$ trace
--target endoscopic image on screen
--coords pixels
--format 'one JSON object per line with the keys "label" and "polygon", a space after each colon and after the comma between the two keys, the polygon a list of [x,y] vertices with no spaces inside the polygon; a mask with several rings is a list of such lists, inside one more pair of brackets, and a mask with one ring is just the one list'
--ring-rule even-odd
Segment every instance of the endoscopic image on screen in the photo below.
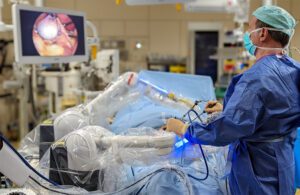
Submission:
{"label": "endoscopic image on screen", "polygon": [[35,47],[40,56],[69,56],[74,54],[78,46],[78,32],[74,23],[70,17],[66,14],[46,13],[41,13],[36,19],[34,24],[32,33],[33,41]]}

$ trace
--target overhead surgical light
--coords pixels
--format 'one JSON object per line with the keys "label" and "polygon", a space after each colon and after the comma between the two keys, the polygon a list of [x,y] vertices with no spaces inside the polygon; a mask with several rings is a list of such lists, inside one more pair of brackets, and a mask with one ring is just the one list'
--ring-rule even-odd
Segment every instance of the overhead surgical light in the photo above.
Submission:
{"label": "overhead surgical light", "polygon": [[250,2],[250,0],[195,0],[197,1],[186,3],[185,6],[185,10],[188,12],[213,12],[230,13],[234,14],[234,22],[236,22],[242,24],[246,22],[248,22]]}
{"label": "overhead surgical light", "polygon": [[233,11],[232,8],[236,7],[237,3],[237,0],[198,0],[188,3],[185,4],[186,11],[191,12],[228,12]]}
{"label": "overhead surgical light", "polygon": [[196,1],[194,0],[126,0],[126,4],[131,5],[147,5],[164,4],[169,4],[182,3],[186,3]]}

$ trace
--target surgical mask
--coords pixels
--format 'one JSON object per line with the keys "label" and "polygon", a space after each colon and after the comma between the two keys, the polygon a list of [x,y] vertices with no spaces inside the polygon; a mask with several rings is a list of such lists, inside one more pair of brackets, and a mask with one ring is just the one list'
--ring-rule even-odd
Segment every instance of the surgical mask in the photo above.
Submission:
{"label": "surgical mask", "polygon": [[248,32],[247,31],[244,35],[244,46],[247,51],[252,55],[254,56],[255,54],[255,52],[257,48],[258,47],[254,45],[250,37],[250,33]]}
{"label": "surgical mask", "polygon": [[[266,50],[281,50],[283,54],[287,54],[290,43],[295,31],[293,30],[295,29],[285,29],[287,30],[281,29],[277,29],[273,28],[263,27],[263,28],[259,28],[254,30],[250,32],[246,32],[244,35],[244,46],[247,51],[252,55],[254,56],[255,54],[256,49],[258,48]],[[285,47],[281,48],[275,48],[261,47],[254,45],[250,37],[251,34],[255,32],[259,31],[264,28],[272,31],[276,31],[283,32],[292,31],[291,35],[290,36],[288,44]]]}

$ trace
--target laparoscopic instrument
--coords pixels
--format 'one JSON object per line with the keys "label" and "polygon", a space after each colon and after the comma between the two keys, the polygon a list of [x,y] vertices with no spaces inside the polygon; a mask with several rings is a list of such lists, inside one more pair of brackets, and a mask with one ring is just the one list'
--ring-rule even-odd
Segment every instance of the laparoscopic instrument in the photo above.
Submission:
{"label": "laparoscopic instrument", "polygon": [[140,78],[139,77],[138,82],[147,86],[156,91],[161,95],[170,99],[176,102],[180,102],[188,106],[188,107],[192,107],[193,105],[192,101],[188,99],[182,98],[174,93],[173,92],[169,92],[166,90],[145,80]]}

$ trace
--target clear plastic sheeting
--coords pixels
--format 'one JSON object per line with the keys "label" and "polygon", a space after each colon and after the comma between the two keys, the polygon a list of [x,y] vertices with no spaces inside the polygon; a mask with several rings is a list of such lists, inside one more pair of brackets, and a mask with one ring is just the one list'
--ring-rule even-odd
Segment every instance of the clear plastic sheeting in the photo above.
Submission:
{"label": "clear plastic sheeting", "polygon": [[[126,73],[113,82],[93,100],[86,104],[71,108],[54,118],[42,123],[27,135],[22,141],[20,152],[37,170],[56,184],[57,186],[51,185],[36,176],[28,180],[27,187],[32,188],[40,194],[46,192],[72,194],[203,194],[227,194],[226,185],[226,180],[223,179],[227,148],[221,147],[204,146],[203,150],[206,158],[204,158],[198,145],[193,145],[172,133],[161,130],[167,119],[173,117],[188,119],[182,116],[189,110],[196,97],[201,97],[202,103],[195,108],[200,114],[203,110],[205,100],[215,99],[211,78],[192,75],[184,75],[144,71],[139,74],[133,73]],[[212,120],[217,116],[202,113],[201,116],[204,122]],[[196,90],[191,88],[190,83],[196,85],[202,83]],[[207,172],[205,159],[207,163],[209,172]],[[177,83],[177,85],[169,85],[168,83]]]}

